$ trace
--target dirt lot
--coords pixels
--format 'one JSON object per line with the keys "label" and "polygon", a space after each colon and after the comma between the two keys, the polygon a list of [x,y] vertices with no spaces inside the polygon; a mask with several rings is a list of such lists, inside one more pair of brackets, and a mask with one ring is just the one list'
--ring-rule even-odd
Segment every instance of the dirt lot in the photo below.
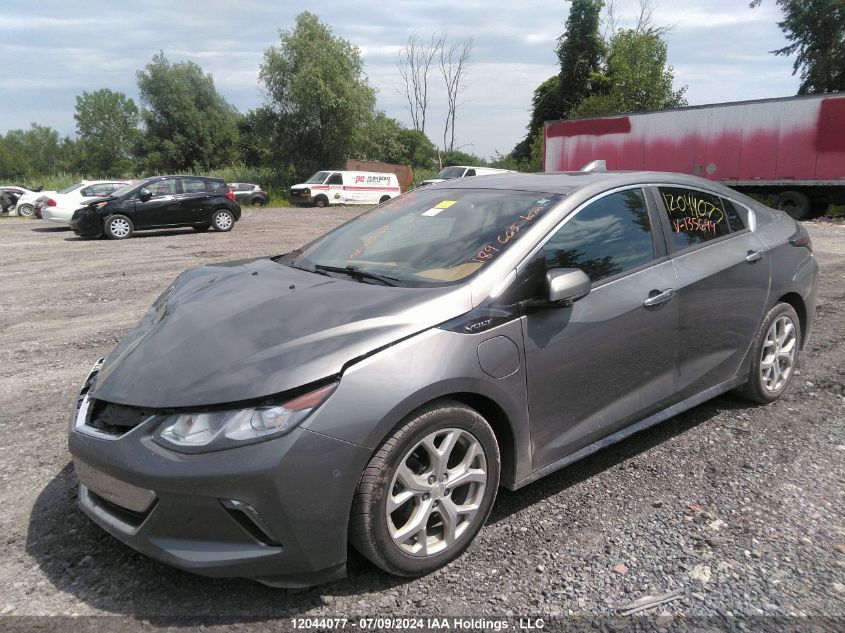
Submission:
{"label": "dirt lot", "polygon": [[[358,212],[349,209],[309,210],[248,210],[233,232],[198,234],[188,230],[140,234],[127,242],[77,240],[70,231],[35,220],[0,218],[0,428],[5,439],[0,445],[0,536],[0,628],[24,625],[23,615],[118,614],[162,624],[171,616],[226,616],[241,629],[275,629],[292,616],[485,616],[604,617],[641,596],[680,589],[682,597],[650,613],[676,618],[751,616],[845,616],[845,225],[819,221],[808,224],[822,268],[818,321],[794,382],[786,397],[770,407],[757,407],[728,395],[714,400],[515,493],[502,491],[488,524],[466,555],[445,569],[415,581],[391,578],[352,553],[347,580],[304,591],[275,590],[244,580],[210,580],[171,569],[134,553],[89,522],[76,508],[76,480],[66,448],[66,429],[71,400],[92,362],[105,354],[178,272],[203,263],[282,253]],[[821,621],[825,628],[843,626],[842,619]]]}

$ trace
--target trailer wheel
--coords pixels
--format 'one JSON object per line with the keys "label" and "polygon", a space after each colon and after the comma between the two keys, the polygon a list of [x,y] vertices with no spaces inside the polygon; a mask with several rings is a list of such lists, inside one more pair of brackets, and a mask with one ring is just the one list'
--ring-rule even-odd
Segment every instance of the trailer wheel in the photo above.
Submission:
{"label": "trailer wheel", "polygon": [[811,207],[811,203],[809,197],[803,193],[798,191],[787,191],[777,195],[774,200],[773,206],[778,209],[785,212],[793,218],[799,220],[804,219],[810,213]]}

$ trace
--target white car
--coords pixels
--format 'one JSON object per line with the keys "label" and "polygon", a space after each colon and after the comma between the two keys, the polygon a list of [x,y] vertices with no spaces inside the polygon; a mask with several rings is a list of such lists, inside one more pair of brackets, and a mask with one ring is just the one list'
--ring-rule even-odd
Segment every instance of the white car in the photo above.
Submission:
{"label": "white car", "polygon": [[75,210],[99,198],[104,198],[130,181],[126,180],[97,180],[93,181],[83,181],[61,191],[42,193],[34,203],[36,209],[40,209],[42,219],[68,224]]}
{"label": "white car", "polygon": [[514,173],[512,170],[485,167],[467,166],[450,166],[442,169],[435,178],[425,180],[421,182],[419,186],[423,186],[437,183],[453,179],[497,174]]}
{"label": "white car", "polygon": [[[6,202],[11,201],[11,206],[3,209],[3,213],[13,211],[16,209],[21,198],[25,196],[32,195],[36,200],[38,196],[43,195],[41,191],[18,185],[1,185],[0,192],[7,194]],[[25,213],[18,213],[18,215],[33,215],[33,209],[31,205],[28,209],[24,209]]]}

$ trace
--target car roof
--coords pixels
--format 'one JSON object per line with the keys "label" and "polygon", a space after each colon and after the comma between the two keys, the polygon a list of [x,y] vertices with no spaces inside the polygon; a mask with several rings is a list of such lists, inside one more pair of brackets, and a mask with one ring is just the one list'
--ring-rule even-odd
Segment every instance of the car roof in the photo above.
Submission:
{"label": "car roof", "polygon": [[596,186],[607,189],[629,185],[657,183],[703,187],[718,191],[735,193],[718,183],[694,176],[670,172],[642,171],[604,171],[582,172],[561,172],[527,173],[515,172],[449,180],[431,185],[440,189],[475,189],[482,188],[491,189],[531,191],[541,193],[551,193],[568,194],[577,189],[590,186]]}

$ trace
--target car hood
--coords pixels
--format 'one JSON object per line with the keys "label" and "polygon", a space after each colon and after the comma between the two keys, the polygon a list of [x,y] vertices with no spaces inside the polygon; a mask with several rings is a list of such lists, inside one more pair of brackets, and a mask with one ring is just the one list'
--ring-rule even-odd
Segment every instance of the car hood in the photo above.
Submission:
{"label": "car hood", "polygon": [[184,273],[159,297],[137,326],[127,333],[105,360],[91,396],[108,402],[157,409],[225,404],[258,399],[292,389],[341,373],[346,363],[471,310],[469,287],[463,286],[440,288],[407,288],[383,286],[304,272],[266,258],[200,267]]}

